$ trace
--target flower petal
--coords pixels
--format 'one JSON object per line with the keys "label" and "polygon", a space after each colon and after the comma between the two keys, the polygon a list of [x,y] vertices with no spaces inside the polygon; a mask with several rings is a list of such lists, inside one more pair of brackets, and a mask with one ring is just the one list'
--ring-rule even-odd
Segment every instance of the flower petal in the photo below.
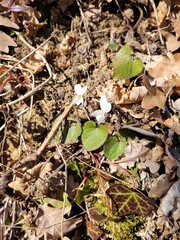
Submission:
{"label": "flower petal", "polygon": [[87,90],[87,86],[83,87],[81,89],[81,95],[85,95],[84,94]]}
{"label": "flower petal", "polygon": [[72,101],[73,104],[77,104],[78,105],[83,104],[83,97],[78,95],[76,97],[75,95]]}
{"label": "flower petal", "polygon": [[77,95],[81,95],[81,85],[80,84],[76,84],[74,87],[75,92]]}
{"label": "flower petal", "polygon": [[76,84],[74,87],[74,89],[77,95],[78,95],[82,96],[87,90],[87,86],[83,87],[82,88],[80,84]]}
{"label": "flower petal", "polygon": [[104,111],[102,110],[95,110],[95,111],[91,113],[92,118],[93,117],[96,117],[96,119],[98,123],[98,124],[103,122],[105,119]]}
{"label": "flower petal", "polygon": [[104,114],[102,115],[100,115],[96,116],[96,119],[98,123],[99,124],[103,122],[104,122],[105,118]]}
{"label": "flower petal", "polygon": [[100,100],[100,106],[103,111],[107,113],[111,111],[111,103],[108,102],[106,96],[102,96]]}
{"label": "flower petal", "polygon": [[95,117],[99,115],[102,115],[103,113],[103,111],[101,110],[97,110],[93,111],[90,115],[90,116]]}

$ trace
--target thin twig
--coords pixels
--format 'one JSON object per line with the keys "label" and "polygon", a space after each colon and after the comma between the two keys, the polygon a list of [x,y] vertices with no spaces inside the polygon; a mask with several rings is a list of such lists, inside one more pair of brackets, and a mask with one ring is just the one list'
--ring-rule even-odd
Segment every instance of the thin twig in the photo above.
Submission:
{"label": "thin twig", "polygon": [[52,139],[54,136],[60,125],[71,109],[73,105],[72,101],[69,105],[70,106],[65,107],[65,109],[63,113],[57,118],[54,125],[53,125],[51,130],[47,136],[42,144],[39,148],[36,153],[36,156],[40,156],[46,147]]}
{"label": "thin twig", "polygon": [[164,45],[164,41],[162,35],[160,27],[160,24],[157,11],[156,6],[154,2],[154,0],[150,0],[150,2],[153,8],[155,15],[155,16],[157,23],[157,27],[159,35],[159,39],[160,39],[162,45]]}
{"label": "thin twig", "polygon": [[88,22],[81,7],[79,0],[76,0],[77,4],[79,8],[80,13],[82,18],[82,21],[84,25],[85,33],[86,31],[86,36],[88,40],[89,44],[88,48],[90,48],[91,44],[92,46],[92,41],[89,35],[88,24]]}

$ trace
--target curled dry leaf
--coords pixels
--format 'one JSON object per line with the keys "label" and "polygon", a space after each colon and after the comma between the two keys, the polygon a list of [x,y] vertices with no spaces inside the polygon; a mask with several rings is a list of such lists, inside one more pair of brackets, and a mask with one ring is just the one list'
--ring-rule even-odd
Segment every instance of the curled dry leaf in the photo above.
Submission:
{"label": "curled dry leaf", "polygon": [[69,214],[71,209],[71,206],[66,206],[63,208],[58,209],[56,208],[48,207],[45,203],[38,208],[38,214],[36,218],[37,225],[36,234],[37,237],[48,236],[48,239],[52,239],[61,238],[61,236],[66,234],[76,228],[80,225],[82,221],[82,217],[77,218],[73,218],[67,219],[64,218],[64,215]]}
{"label": "curled dry leaf", "polygon": [[124,91],[124,89],[117,85],[115,85],[114,84],[113,89],[115,96],[115,104],[127,104],[136,103],[142,101],[143,97],[147,94],[147,90],[146,87],[142,86],[138,87],[132,87],[132,89],[127,91]]}

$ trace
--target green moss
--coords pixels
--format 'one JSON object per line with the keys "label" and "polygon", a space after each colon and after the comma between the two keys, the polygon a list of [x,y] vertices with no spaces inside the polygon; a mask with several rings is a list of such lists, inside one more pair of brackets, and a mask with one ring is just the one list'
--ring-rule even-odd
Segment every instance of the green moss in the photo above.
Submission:
{"label": "green moss", "polygon": [[139,239],[135,234],[142,223],[140,219],[140,217],[132,215],[133,216],[128,216],[122,219],[118,222],[112,221],[107,221],[106,224],[106,229],[111,235],[113,240],[137,240]]}
{"label": "green moss", "polygon": [[[143,225],[142,218],[142,217],[137,216],[133,215],[129,216],[121,217],[116,216],[111,213],[110,219],[105,222],[101,222],[97,223],[104,232],[107,232],[110,237],[114,240],[136,240],[141,239],[136,236],[136,233],[140,227],[141,226]],[[95,197],[93,204],[94,206],[102,215],[107,216],[108,208],[107,210],[107,206],[104,195],[100,193],[95,195],[96,199]]]}

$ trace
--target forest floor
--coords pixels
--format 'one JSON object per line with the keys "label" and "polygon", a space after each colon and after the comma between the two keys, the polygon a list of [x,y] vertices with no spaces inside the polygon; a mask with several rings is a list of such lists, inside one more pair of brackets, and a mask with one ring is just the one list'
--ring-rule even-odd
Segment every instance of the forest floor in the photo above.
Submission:
{"label": "forest floor", "polygon": [[141,0],[137,1],[99,0],[74,1],[58,0],[35,1],[31,0],[7,1],[3,0],[0,4],[1,8],[0,23],[0,146],[1,155],[0,170],[0,239],[29,240],[69,239],[76,240],[80,239],[149,240],[161,239],[176,240],[180,238],[180,79],[180,6],[177,0]]}

